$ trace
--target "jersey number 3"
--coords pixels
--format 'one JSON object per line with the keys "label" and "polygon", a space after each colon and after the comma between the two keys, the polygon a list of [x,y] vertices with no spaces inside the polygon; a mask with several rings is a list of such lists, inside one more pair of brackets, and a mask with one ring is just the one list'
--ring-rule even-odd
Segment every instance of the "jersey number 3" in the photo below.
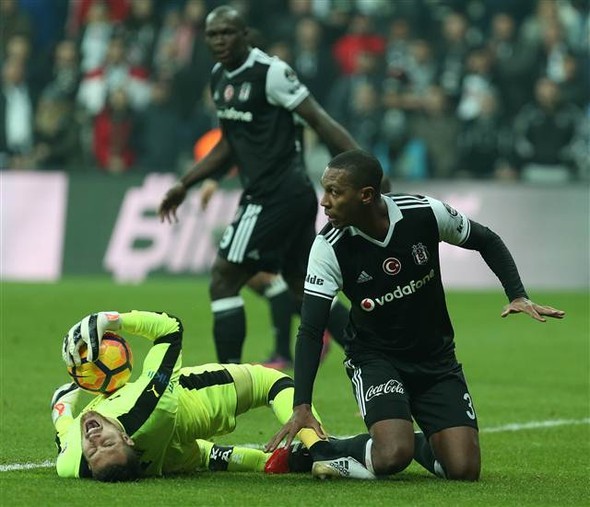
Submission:
{"label": "jersey number 3", "polygon": [[466,410],[466,414],[471,420],[475,420],[477,418],[476,417],[472,401],[469,393],[465,393],[463,397],[463,399],[467,402],[468,408],[468,410]]}

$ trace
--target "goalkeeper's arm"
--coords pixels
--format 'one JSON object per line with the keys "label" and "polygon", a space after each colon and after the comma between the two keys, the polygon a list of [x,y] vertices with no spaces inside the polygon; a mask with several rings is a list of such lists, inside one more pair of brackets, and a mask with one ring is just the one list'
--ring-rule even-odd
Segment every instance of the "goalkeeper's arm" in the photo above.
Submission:
{"label": "goalkeeper's arm", "polygon": [[87,357],[89,361],[95,361],[98,357],[100,344],[105,332],[122,330],[133,334],[142,336],[152,341],[156,341],[160,338],[168,337],[168,342],[173,343],[181,339],[182,333],[182,325],[179,319],[171,317],[164,313],[159,313],[143,311],[134,311],[122,314],[112,311],[104,311],[89,315],[70,328],[64,339],[62,349],[62,357],[67,366],[80,365],[82,361],[80,354],[81,349],[85,344],[88,350]]}
{"label": "goalkeeper's arm", "polygon": [[60,440],[67,432],[74,419],[74,414],[80,391],[79,387],[73,383],[69,383],[61,386],[56,389],[52,397],[51,404],[51,418],[57,433],[57,437],[56,441],[58,445],[58,451],[60,451]]}
{"label": "goalkeeper's arm", "polygon": [[126,313],[119,314],[120,329],[125,332],[147,338],[151,341],[155,341],[159,338],[177,333],[183,329],[179,319],[169,316],[165,313],[158,313],[154,312],[133,310],[133,311]]}

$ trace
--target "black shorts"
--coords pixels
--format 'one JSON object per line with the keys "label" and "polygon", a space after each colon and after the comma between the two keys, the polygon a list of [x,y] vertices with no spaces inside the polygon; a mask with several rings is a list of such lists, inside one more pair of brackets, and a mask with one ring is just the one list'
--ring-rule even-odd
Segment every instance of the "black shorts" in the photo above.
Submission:
{"label": "black shorts", "polygon": [[317,196],[311,186],[303,191],[286,195],[274,195],[272,199],[264,200],[254,200],[243,194],[234,220],[225,230],[220,241],[218,254],[229,262],[245,265],[256,271],[281,272],[286,275],[293,273],[305,276],[309,252],[315,237],[315,225],[318,209]]}
{"label": "black shorts", "polygon": [[[345,363],[347,373],[352,383],[354,394],[362,416],[368,429],[377,422],[388,419],[397,419],[414,420],[427,437],[444,429],[459,426],[478,428],[476,415],[471,396],[460,364],[455,361],[443,371],[439,369],[431,375],[420,373],[404,371],[385,356],[365,353],[361,358],[347,359]],[[443,362],[448,365],[448,360]]]}

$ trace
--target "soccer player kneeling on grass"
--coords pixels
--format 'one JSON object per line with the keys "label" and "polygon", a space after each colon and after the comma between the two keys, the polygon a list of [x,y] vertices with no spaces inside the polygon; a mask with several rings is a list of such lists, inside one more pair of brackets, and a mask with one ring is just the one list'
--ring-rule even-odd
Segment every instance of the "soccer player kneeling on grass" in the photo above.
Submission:
{"label": "soccer player kneeling on grass", "polygon": [[[281,424],[291,417],[293,402],[293,380],[284,373],[258,365],[209,364],[193,367],[181,367],[182,324],[178,319],[163,313],[133,311],[128,313],[102,312],[90,315],[72,327],[63,340],[63,358],[67,365],[80,364],[80,350],[84,345],[93,350],[93,357],[97,357],[102,336],[108,331],[119,331],[142,336],[152,341],[153,345],[145,359],[140,377],[108,395],[96,396],[75,418],[73,413],[80,390],[73,384],[66,384],[55,391],[52,401],[52,419],[57,432],[56,441],[59,453],[56,465],[60,477],[87,477],[109,482],[133,480],[146,476],[157,476],[201,470],[220,471],[264,471],[268,473],[304,472],[312,470],[312,465],[321,471],[326,463],[346,461],[342,476],[354,478],[373,478],[372,474],[352,458],[340,455],[325,438],[321,440],[313,429],[304,429],[297,435],[304,444],[279,449],[271,454],[256,449],[217,445],[205,439],[230,433],[235,429],[237,416],[253,408],[270,405]],[[313,449],[314,445],[321,442],[321,454]]]}

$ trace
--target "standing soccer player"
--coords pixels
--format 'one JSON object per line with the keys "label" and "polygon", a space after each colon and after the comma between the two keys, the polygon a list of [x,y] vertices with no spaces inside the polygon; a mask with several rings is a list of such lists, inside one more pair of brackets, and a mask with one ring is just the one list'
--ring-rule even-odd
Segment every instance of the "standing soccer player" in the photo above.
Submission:
{"label": "standing soccer player", "polygon": [[[447,310],[441,275],[438,246],[440,241],[472,250],[477,250],[501,282],[509,301],[501,316],[522,312],[543,323],[547,317],[562,318],[565,312],[529,301],[510,252],[498,235],[442,202],[426,196],[399,194],[381,195],[380,188],[382,169],[377,159],[360,150],[352,150],[332,158],[322,177],[324,192],[321,202],[329,221],[317,237],[311,250],[295,358],[295,406],[292,418],[270,442],[266,449],[273,450],[285,436],[288,446],[301,427],[320,428],[310,409],[321,344],[321,335],[332,300],[340,290],[351,301],[346,366],[360,410],[369,431],[364,449],[353,449],[352,456],[377,475],[393,474],[405,469],[413,458],[435,475],[449,479],[477,481],[480,473],[480,455],[476,412],[462,369],[455,356],[454,332]],[[414,435],[412,418],[423,431]]]}
{"label": "standing soccer player", "polygon": [[[287,64],[276,57],[272,58],[248,44],[246,24],[234,8],[223,6],[215,9],[207,16],[205,34],[211,53],[218,62],[212,70],[211,91],[222,130],[222,136],[213,149],[169,190],[160,205],[159,214],[162,220],[176,220],[176,210],[185,198],[188,188],[236,163],[244,191],[233,223],[228,226],[221,240],[217,257],[213,265],[210,287],[211,306],[214,318],[214,336],[218,360],[225,363],[240,361],[246,328],[244,306],[239,290],[258,271],[280,272],[298,300],[302,298],[308,255],[315,236],[317,200],[313,186],[306,173],[295,113],[314,129],[334,154],[358,147],[350,135],[323,110]],[[331,321],[327,327],[337,341],[346,321],[348,311],[337,301],[333,304]]]}

